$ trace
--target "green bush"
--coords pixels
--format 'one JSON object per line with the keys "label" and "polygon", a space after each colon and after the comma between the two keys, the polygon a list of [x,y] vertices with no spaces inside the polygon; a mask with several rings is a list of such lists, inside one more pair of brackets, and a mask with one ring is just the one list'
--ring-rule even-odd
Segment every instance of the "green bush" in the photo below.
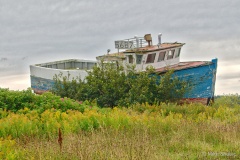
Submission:
{"label": "green bush", "polygon": [[[91,103],[87,101],[74,100],[66,97],[61,98],[60,96],[53,95],[52,93],[48,92],[49,93],[44,93],[41,95],[36,95],[32,93],[31,88],[26,89],[28,90],[18,91],[9,91],[9,89],[4,89],[0,88],[0,110],[5,110],[9,111],[10,110],[15,113],[26,108],[30,110],[36,109],[38,113],[43,113],[46,109],[50,109],[53,108],[57,110],[62,110],[60,111],[64,112],[68,110],[79,110],[80,112],[84,112],[85,107],[86,108],[90,109],[94,107],[94,108],[98,108],[95,102],[91,102]],[[0,112],[0,114],[0,119],[2,116]]]}
{"label": "green bush", "polygon": [[[175,101],[182,97],[190,88],[184,81],[181,81],[177,78],[173,78],[174,70],[169,70],[162,76],[155,74],[155,70],[152,66],[147,68],[147,72],[137,72],[135,69],[137,65],[126,65],[128,73],[125,74],[123,65],[119,63],[116,64],[111,62],[105,63],[102,59],[98,66],[95,66],[89,71],[86,70],[88,74],[83,81],[78,77],[70,82],[69,77],[70,75],[62,77],[62,73],[55,75],[54,80],[55,84],[51,92],[62,97],[68,97],[74,99],[78,99],[87,100],[91,101],[96,99],[98,105],[102,107],[106,106],[111,107],[120,105],[121,106],[128,106],[132,104],[149,102],[147,103],[152,104],[159,102],[170,102]],[[63,80],[61,81],[61,77]]]}
{"label": "green bush", "polygon": [[12,110],[14,112],[25,107],[32,108],[34,108],[34,104],[33,103],[35,100],[35,94],[33,93],[32,92],[31,88],[26,89],[28,90],[18,91],[9,91],[9,89],[4,89],[0,88],[0,107],[7,110]]}
{"label": "green bush", "polygon": [[233,106],[238,104],[239,106],[240,104],[240,96],[237,94],[224,94],[226,95],[219,96],[215,96],[215,100],[213,105],[217,107],[223,104],[229,107],[233,107]]}

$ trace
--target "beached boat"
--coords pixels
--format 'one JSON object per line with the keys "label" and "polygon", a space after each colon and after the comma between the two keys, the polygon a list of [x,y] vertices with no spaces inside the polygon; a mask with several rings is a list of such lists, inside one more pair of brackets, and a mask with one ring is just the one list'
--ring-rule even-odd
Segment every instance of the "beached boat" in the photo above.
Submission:
{"label": "beached boat", "polygon": [[[96,57],[97,61],[93,61],[83,60],[78,60],[74,59],[40,64],[30,66],[31,80],[31,87],[33,88],[34,92],[40,94],[47,91],[51,88],[54,83],[53,76],[61,71],[64,75],[71,74],[71,77],[77,76],[81,76],[82,80],[87,74],[84,68],[91,69],[92,65],[97,65],[97,62],[104,58],[104,61],[113,61],[117,62],[122,63],[126,66],[126,64],[131,65],[136,64],[136,71],[146,71],[146,66],[152,65],[156,69],[156,73],[161,72],[163,75],[167,70],[167,68],[174,68],[174,75],[187,82],[191,84],[192,88],[189,92],[184,95],[184,100],[188,100],[190,102],[197,102],[205,104],[209,104],[214,98],[215,85],[216,79],[217,63],[217,59],[213,59],[210,61],[202,61],[180,62],[181,49],[185,43],[173,42],[169,42],[161,43],[161,34],[158,35],[158,45],[152,45],[152,38],[150,34],[148,34],[143,37],[136,36],[130,39],[115,41],[115,47],[119,52],[110,54],[108,49],[108,54]],[[120,51],[122,48],[126,51],[120,52]],[[129,71],[125,68],[126,73]]]}
{"label": "beached boat", "polygon": [[84,70],[86,69],[91,70],[92,66],[97,65],[97,61],[86,60],[78,59],[67,59],[69,60],[64,60],[51,62],[38,64],[32,65],[30,65],[30,69],[31,87],[36,94],[42,94],[43,92],[47,92],[51,89],[54,84],[53,76],[60,74],[60,71],[63,75],[64,76],[68,76],[69,73],[70,75],[70,80],[74,77],[79,77],[83,80],[87,74],[88,73]]}

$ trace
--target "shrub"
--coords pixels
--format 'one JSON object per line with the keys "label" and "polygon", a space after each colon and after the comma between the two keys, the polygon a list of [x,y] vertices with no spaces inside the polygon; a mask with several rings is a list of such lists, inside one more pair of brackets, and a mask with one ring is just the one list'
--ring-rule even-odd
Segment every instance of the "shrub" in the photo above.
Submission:
{"label": "shrub", "polygon": [[35,94],[33,93],[32,92],[31,88],[26,89],[28,90],[18,91],[9,91],[9,89],[4,89],[0,88],[0,107],[5,109],[8,110],[13,110],[11,111],[15,112],[20,109],[23,109],[24,107],[33,108],[34,106],[33,102],[35,101]]}
{"label": "shrub", "polygon": [[[102,59],[98,66],[95,66],[89,71],[86,70],[88,74],[83,81],[78,77],[70,82],[69,77],[70,75],[62,77],[62,73],[55,75],[54,80],[55,84],[52,90],[53,93],[62,97],[68,97],[74,99],[79,99],[92,101],[92,100],[96,99],[98,105],[102,107],[106,106],[111,107],[120,105],[123,106],[129,106],[130,104],[143,103],[147,102],[151,104],[158,102],[168,102],[175,101],[182,97],[190,88],[184,81],[181,81],[177,78],[173,78],[174,70],[168,70],[164,75],[159,75],[155,73],[155,70],[152,66],[147,68],[147,72],[136,72],[136,65],[126,65],[128,73],[125,74],[123,65],[117,62],[117,68],[115,63],[111,62],[105,63]],[[61,77],[63,80],[61,81]]]}
{"label": "shrub", "polygon": [[221,105],[224,104],[229,107],[233,107],[233,106],[238,104],[239,106],[240,104],[240,96],[237,94],[225,94],[227,95],[219,96],[215,96],[215,99],[214,106],[216,106],[216,107]]}
{"label": "shrub", "polygon": [[[31,88],[26,89],[28,90],[18,91],[9,91],[8,89],[4,89],[0,88],[0,110],[1,111],[4,110],[8,111],[10,110],[15,113],[19,111],[27,112],[28,111],[23,111],[26,107],[30,110],[36,109],[38,113],[43,113],[46,109],[50,109],[53,108],[57,110],[59,110],[63,112],[69,110],[78,110],[82,112],[84,112],[84,108],[89,108],[89,106],[96,108],[98,108],[95,102],[82,101],[79,99],[76,100],[65,97],[61,98],[60,96],[53,95],[52,93],[48,92],[49,93],[44,93],[41,95],[36,95],[32,93]],[[6,115],[2,115],[1,112],[0,113],[0,118],[1,118]]]}

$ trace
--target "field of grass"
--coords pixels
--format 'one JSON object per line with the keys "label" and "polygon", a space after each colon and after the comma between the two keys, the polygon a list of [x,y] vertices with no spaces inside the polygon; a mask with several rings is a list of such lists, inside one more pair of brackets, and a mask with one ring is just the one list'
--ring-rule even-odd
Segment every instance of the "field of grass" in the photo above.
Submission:
{"label": "field of grass", "polygon": [[[155,105],[143,104],[132,105],[128,108],[117,106],[113,108],[99,108],[95,102],[83,102],[65,98],[61,98],[48,93],[40,96],[25,92],[9,91],[0,89],[0,138],[0,159],[240,159],[240,108],[237,95],[231,95],[218,98],[215,103],[210,106],[205,106],[201,104],[185,104],[181,105],[160,103]],[[63,135],[62,151],[59,149],[58,139],[59,127]],[[10,107],[15,104],[14,108]]]}

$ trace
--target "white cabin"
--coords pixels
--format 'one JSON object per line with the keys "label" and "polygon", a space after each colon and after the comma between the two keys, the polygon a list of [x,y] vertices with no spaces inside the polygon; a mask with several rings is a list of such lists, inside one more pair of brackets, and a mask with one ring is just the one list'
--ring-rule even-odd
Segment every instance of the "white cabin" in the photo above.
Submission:
{"label": "white cabin", "polygon": [[[180,54],[182,46],[186,43],[181,43],[175,42],[171,43],[169,42],[161,43],[161,34],[159,34],[159,41],[158,45],[152,45],[152,38],[150,34],[148,34],[144,36],[144,39],[139,39],[139,37],[135,36],[136,42],[130,39],[123,41],[115,41],[116,48],[118,49],[129,48],[125,51],[112,54],[108,54],[103,56],[95,57],[99,61],[102,57],[106,61],[122,61],[124,65],[125,64],[136,64],[136,70],[139,71],[145,71],[147,66],[151,65],[156,69],[162,68],[168,66],[172,66],[176,65],[180,63]],[[147,46],[143,46],[144,42],[149,44]],[[141,43],[138,42],[141,41]]]}

